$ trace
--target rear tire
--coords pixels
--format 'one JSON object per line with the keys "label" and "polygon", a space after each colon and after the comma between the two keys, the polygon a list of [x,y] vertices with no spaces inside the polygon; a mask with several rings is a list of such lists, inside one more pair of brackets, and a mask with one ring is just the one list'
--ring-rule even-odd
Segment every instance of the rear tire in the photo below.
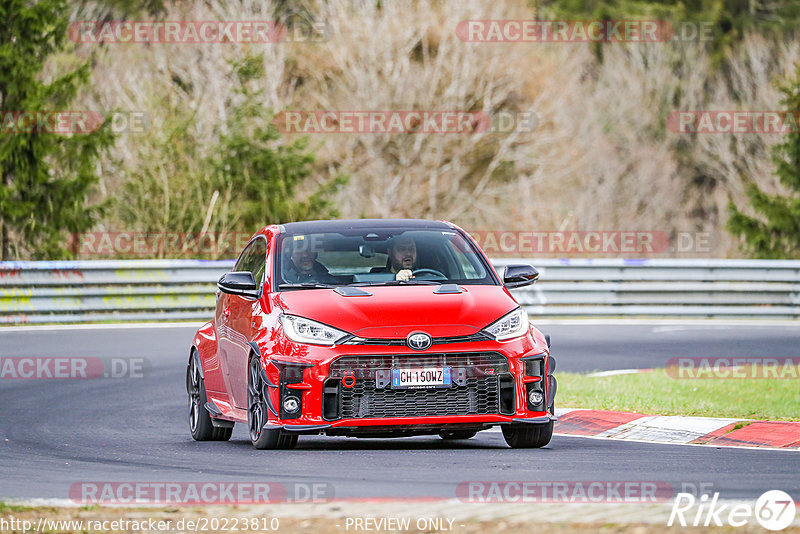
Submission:
{"label": "rear tire", "polygon": [[551,441],[554,424],[551,420],[549,423],[536,425],[528,424],[511,424],[502,426],[503,435],[508,445],[513,448],[540,448],[545,446]]}
{"label": "rear tire", "polygon": [[214,427],[209,413],[205,407],[207,397],[203,379],[197,366],[197,357],[193,351],[188,365],[186,381],[189,398],[189,428],[194,441],[228,441],[232,434],[233,428]]}
{"label": "rear tire", "polygon": [[477,431],[455,430],[444,430],[439,433],[439,435],[442,439],[450,441],[451,440],[464,440],[469,439],[473,437],[477,434]]}

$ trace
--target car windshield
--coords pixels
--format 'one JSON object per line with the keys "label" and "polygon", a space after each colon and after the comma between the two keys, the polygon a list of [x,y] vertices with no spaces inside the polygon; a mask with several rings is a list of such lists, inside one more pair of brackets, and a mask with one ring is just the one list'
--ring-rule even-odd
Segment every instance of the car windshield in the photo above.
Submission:
{"label": "car windshield", "polygon": [[456,231],[430,230],[362,229],[336,232],[296,234],[292,233],[283,234],[278,241],[275,272],[279,274],[278,288],[282,290],[344,286],[439,284],[449,283],[466,284],[497,284],[483,258],[469,241]]}

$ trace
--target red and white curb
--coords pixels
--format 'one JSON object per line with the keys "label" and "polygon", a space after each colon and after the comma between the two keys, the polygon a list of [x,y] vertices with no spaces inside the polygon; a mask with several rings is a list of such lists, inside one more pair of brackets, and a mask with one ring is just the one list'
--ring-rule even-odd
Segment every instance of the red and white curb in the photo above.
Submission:
{"label": "red and white curb", "polygon": [[574,409],[556,409],[557,420],[554,430],[555,434],[615,439],[620,440],[727,447],[763,448],[790,450],[800,450],[800,422],[768,421],[759,421],[729,418],[688,417],[684,416],[654,416],[632,412]]}

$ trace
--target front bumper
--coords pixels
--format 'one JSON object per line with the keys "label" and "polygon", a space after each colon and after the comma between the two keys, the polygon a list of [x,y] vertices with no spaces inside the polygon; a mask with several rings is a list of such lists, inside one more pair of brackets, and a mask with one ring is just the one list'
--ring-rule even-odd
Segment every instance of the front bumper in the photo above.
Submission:
{"label": "front bumper", "polygon": [[[440,348],[419,352],[404,347],[390,346],[383,347],[346,345],[331,347],[300,346],[289,342],[273,355],[262,357],[264,392],[269,411],[268,426],[292,432],[355,435],[406,435],[433,434],[445,429],[482,429],[501,424],[542,424],[556,419],[550,408],[556,380],[548,373],[550,356],[544,347],[536,345],[530,335],[506,342],[486,341],[450,344],[444,351]],[[397,390],[387,384],[388,372],[397,366],[428,366],[445,365],[453,370],[452,388]],[[539,406],[530,405],[527,398],[532,387],[540,390],[545,398]],[[284,410],[284,401],[291,396],[298,400],[299,408],[294,414]]]}

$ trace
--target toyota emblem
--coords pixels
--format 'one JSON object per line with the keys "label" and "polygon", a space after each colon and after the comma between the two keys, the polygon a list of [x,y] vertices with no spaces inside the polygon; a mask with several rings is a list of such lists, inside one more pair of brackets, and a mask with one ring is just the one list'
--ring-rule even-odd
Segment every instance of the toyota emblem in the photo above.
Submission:
{"label": "toyota emblem", "polygon": [[428,349],[432,344],[432,340],[431,336],[426,333],[420,332],[410,334],[407,338],[407,346],[413,350],[422,351]]}

